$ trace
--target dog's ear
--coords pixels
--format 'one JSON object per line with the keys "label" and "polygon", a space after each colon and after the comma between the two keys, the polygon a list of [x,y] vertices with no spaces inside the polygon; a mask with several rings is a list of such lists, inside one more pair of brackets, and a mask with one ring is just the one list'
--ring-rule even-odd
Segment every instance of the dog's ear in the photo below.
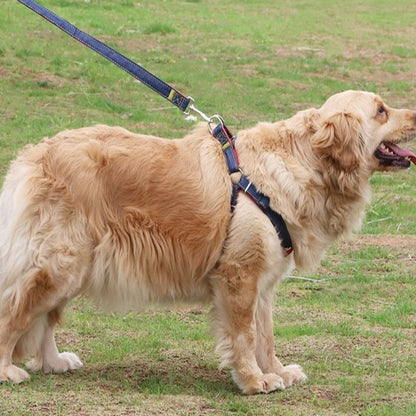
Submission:
{"label": "dog's ear", "polygon": [[356,117],[349,113],[337,113],[323,121],[321,126],[313,135],[311,139],[311,146],[315,153],[322,157],[331,159],[334,163],[338,164],[342,170],[350,171],[357,168],[363,156],[364,147],[364,143],[360,121]]}
{"label": "dog's ear", "polygon": [[321,117],[319,113],[319,111],[314,108],[309,109],[304,111],[303,123],[306,129],[309,133],[310,134],[314,134],[319,129]]}

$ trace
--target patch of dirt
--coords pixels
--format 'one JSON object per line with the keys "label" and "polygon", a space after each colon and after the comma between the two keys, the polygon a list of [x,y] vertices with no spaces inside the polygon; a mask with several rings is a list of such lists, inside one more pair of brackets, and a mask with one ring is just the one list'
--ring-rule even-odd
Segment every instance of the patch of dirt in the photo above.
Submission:
{"label": "patch of dirt", "polygon": [[148,36],[144,36],[139,33],[137,34],[141,36],[136,36],[129,38],[122,39],[111,36],[105,35],[99,36],[99,38],[102,42],[114,45],[118,50],[123,51],[129,51],[138,52],[143,51],[147,52],[153,50],[157,50],[162,48],[161,43],[156,40],[152,39]]}
{"label": "patch of dirt", "polygon": [[379,234],[377,235],[357,235],[352,240],[341,242],[339,246],[341,251],[348,250],[358,250],[365,247],[370,246],[380,247],[386,250],[399,259],[406,260],[416,263],[416,235],[389,235]]}
{"label": "patch of dirt", "polygon": [[67,79],[52,73],[48,72],[39,72],[35,70],[30,69],[26,67],[20,69],[23,79],[29,79],[38,83],[40,87],[47,88],[52,88],[56,87],[60,88],[69,83]]}

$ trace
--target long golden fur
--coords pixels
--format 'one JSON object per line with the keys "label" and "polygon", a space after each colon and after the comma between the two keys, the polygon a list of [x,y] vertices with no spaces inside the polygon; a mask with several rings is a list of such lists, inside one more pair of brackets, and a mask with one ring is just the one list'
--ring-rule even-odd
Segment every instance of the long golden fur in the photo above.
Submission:
{"label": "long golden fur", "polygon": [[58,352],[54,338],[54,330],[68,301],[79,295],[88,295],[106,308],[124,310],[141,307],[144,303],[193,299],[212,300],[215,312],[214,326],[222,365],[231,367],[233,378],[245,394],[268,392],[295,384],[307,378],[299,365],[283,366],[275,355],[272,316],[273,287],[293,266],[308,270],[317,265],[328,247],[335,239],[359,227],[369,195],[369,177],[375,170],[396,169],[409,166],[406,158],[397,156],[395,164],[374,155],[382,142],[399,142],[413,139],[416,131],[415,112],[388,108],[378,96],[367,92],[348,91],[333,96],[320,108],[300,112],[290,119],[274,123],[263,123],[238,133],[236,145],[242,169],[258,189],[270,197],[271,205],[286,221],[294,246],[294,254],[285,258],[278,236],[267,217],[245,194],[240,193],[234,214],[230,213],[231,182],[220,146],[203,125],[181,140],[171,140],[135,134],[122,128],[99,126],[66,131],[24,149],[11,166],[0,197],[0,380],[20,382],[30,377],[26,371],[12,364],[25,358],[32,358],[28,365],[29,370],[59,373],[80,368],[83,364],[75,354]]}

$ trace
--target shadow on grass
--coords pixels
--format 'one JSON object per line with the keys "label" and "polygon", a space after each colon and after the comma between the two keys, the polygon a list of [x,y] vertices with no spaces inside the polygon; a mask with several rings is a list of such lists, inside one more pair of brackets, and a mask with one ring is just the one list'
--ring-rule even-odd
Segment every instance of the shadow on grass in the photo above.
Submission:
{"label": "shadow on grass", "polygon": [[177,395],[182,394],[207,397],[223,396],[229,394],[235,395],[241,393],[232,380],[229,370],[220,370],[212,364],[204,361],[193,355],[176,355],[159,360],[148,357],[137,357],[126,360],[122,363],[109,363],[87,364],[79,371],[56,375],[32,374],[34,383],[43,390],[42,385],[46,388],[61,389],[66,391],[93,390],[100,392],[108,390],[114,393],[120,391],[127,393],[135,392],[146,395]]}

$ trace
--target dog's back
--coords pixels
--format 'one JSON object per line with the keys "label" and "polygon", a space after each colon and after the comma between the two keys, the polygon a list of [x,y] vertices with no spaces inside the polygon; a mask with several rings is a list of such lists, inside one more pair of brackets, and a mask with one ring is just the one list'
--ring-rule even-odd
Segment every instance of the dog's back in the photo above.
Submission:
{"label": "dog's back", "polygon": [[[104,305],[125,309],[147,301],[206,296],[207,285],[200,285],[201,280],[214,265],[220,254],[229,218],[229,196],[222,166],[203,166],[201,152],[216,152],[218,148],[205,144],[203,150],[196,139],[171,141],[148,136],[137,136],[122,128],[96,127],[63,132],[51,139],[44,139],[39,145],[27,147],[13,164],[5,182],[0,202],[1,225],[2,233],[0,238],[2,302],[6,290],[29,268],[47,269],[51,280],[67,287],[71,296],[86,290]],[[219,171],[220,177],[212,178]],[[14,294],[16,303],[19,296]]]}
{"label": "dog's back", "polygon": [[[91,295],[101,306],[118,310],[125,310],[142,306],[144,302],[189,299],[207,299],[210,294],[210,285],[206,277],[220,257],[230,217],[229,206],[230,186],[221,153],[215,142],[193,138],[171,141],[148,136],[138,136],[119,128],[97,127],[66,131],[35,146],[28,146],[13,163],[5,180],[0,199],[0,323],[3,335],[0,340],[0,350],[11,351],[15,360],[35,356],[29,368],[58,372],[79,368],[82,364],[74,353],[58,353],[53,336],[54,328],[67,301],[80,294]],[[11,364],[3,368],[0,379],[20,381],[28,378],[27,372]]]}

